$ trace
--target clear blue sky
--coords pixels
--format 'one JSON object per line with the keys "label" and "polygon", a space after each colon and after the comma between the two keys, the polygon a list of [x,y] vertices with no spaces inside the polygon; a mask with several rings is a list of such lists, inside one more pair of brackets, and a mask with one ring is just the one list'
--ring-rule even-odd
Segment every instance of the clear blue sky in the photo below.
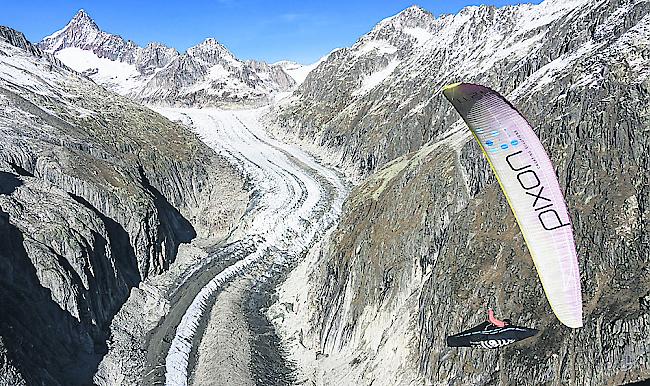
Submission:
{"label": "clear blue sky", "polygon": [[[256,0],[151,1],[131,0],[91,1],[0,0],[0,25],[6,25],[25,33],[28,39],[35,42],[63,27],[81,7],[85,9],[102,30],[118,34],[143,46],[151,41],[158,41],[183,51],[209,37],[214,37],[241,59],[259,59],[271,62],[283,59],[288,59],[310,64],[336,47],[350,46],[358,37],[367,32],[380,20],[397,13],[415,3],[436,15],[443,13],[455,13],[467,5],[489,4],[499,6],[532,1],[500,0],[326,0],[322,1],[302,0]],[[537,4],[541,0],[531,0]]]}

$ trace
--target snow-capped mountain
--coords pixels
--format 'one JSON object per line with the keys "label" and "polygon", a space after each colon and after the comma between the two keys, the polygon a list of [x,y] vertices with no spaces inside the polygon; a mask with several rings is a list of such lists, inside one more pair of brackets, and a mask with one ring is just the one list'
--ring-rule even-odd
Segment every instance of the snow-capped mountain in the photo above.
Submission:
{"label": "snow-capped mountain", "polygon": [[[442,15],[437,17],[417,6],[413,6],[394,16],[384,20],[350,47],[336,50],[317,66],[299,87],[294,99],[281,116],[280,122],[291,127],[299,138],[315,138],[317,143],[339,150],[344,160],[355,164],[367,173],[398,156],[415,150],[448,128],[449,119],[439,126],[435,117],[456,118],[438,92],[446,84],[458,81],[480,81],[489,84],[507,94],[523,84],[526,80],[539,86],[552,79],[559,68],[592,56],[612,44],[635,13],[646,7],[647,1],[548,0],[538,5],[525,4],[498,8],[490,6],[470,6],[453,15]],[[570,75],[570,81],[579,84],[595,82],[604,70],[600,64]]]}
{"label": "snow-capped mountain", "polygon": [[239,172],[224,158],[202,143],[194,133],[135,102],[112,92],[70,69],[26,40],[24,34],[0,25],[0,364],[0,385],[70,385],[89,384],[99,361],[107,348],[108,328],[116,313],[143,279],[163,273],[176,258],[180,243],[187,243],[194,237],[214,233],[218,238],[227,235],[241,216],[248,200]]}
{"label": "snow-capped mountain", "polygon": [[43,39],[38,45],[44,51],[52,53],[66,65],[87,75],[97,82],[123,95],[152,104],[206,106],[253,105],[265,103],[273,93],[289,90],[296,82],[278,65],[272,65],[259,61],[241,61],[214,39],[209,38],[183,53],[159,43],[150,43],[144,48],[118,35],[103,32],[84,10],[80,10],[64,28]]}
{"label": "snow-capped mountain", "polygon": [[304,65],[296,62],[287,60],[279,61],[273,64],[281,67],[284,71],[286,73],[293,78],[297,85],[301,84],[305,80],[307,76],[326,56],[325,57],[314,63],[308,65]]}
{"label": "snow-capped mountain", "polygon": [[[300,384],[445,385],[588,385],[625,384],[650,379],[649,361],[650,289],[647,219],[650,215],[649,175],[650,149],[648,97],[650,93],[650,0],[547,0],[538,5],[466,8],[454,15],[434,16],[416,6],[383,21],[351,47],[336,50],[309,74],[287,105],[279,111],[277,134],[304,144],[333,162],[361,170],[364,178],[347,199],[339,223],[331,238],[297,267],[284,284],[271,314],[301,370]],[[518,225],[477,143],[440,91],[444,85],[461,81],[485,84],[503,93],[528,118],[550,155],[570,209],[580,263],[585,317],[584,328],[573,330],[561,326],[552,315]],[[448,348],[445,337],[485,321],[488,306],[518,324],[541,329],[538,337],[498,350]]]}

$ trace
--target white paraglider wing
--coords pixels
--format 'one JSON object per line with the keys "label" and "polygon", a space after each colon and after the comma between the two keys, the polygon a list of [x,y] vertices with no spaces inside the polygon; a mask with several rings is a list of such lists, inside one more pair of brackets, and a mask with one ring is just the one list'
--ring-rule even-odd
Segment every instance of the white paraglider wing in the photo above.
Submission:
{"label": "white paraglider wing", "polygon": [[471,130],[486,156],[498,180],[518,223],[534,262],[550,305],[559,320],[570,328],[582,327],[582,306],[580,277],[572,226],[563,195],[552,165],[539,139],[523,116],[498,93],[486,87],[472,84],[459,83],[445,87],[443,93],[460,114]]}

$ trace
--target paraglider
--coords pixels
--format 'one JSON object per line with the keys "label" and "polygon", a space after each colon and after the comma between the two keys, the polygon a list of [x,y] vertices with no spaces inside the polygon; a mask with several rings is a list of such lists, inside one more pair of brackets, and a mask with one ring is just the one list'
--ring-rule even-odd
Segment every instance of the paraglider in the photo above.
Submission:
{"label": "paraglider", "polygon": [[491,309],[489,311],[489,320],[475,327],[452,336],[447,337],[447,345],[450,347],[472,347],[477,346],[490,349],[502,347],[533,336],[537,334],[538,330],[519,326],[515,326],[507,319],[501,321],[495,318]]}
{"label": "paraglider", "polygon": [[[557,318],[568,327],[575,328],[582,327],[582,304],[580,278],[576,250],[571,223],[563,195],[550,160],[541,143],[528,122],[504,97],[489,88],[475,84],[457,83],[445,87],[442,92],[462,117],[482,149],[513,212],[533,260],[548,301]],[[487,323],[449,338],[450,345],[474,344],[472,338],[486,334],[485,329],[491,324]],[[510,326],[508,334],[498,337],[508,341],[531,332],[519,331],[520,327]]]}

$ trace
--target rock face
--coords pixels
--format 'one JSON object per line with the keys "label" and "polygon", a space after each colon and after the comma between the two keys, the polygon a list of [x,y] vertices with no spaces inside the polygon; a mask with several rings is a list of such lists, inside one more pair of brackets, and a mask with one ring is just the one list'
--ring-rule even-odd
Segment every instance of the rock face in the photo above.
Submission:
{"label": "rock face", "polygon": [[[312,71],[278,119],[297,137],[315,135],[321,145],[336,149],[343,160],[352,160],[370,176],[348,198],[339,226],[320,255],[304,263],[302,282],[309,290],[290,282],[282,291],[278,302],[294,325],[309,325],[309,329],[284,333],[285,343],[298,342],[317,354],[302,377],[324,384],[394,385],[399,384],[564,384],[587,385],[621,384],[650,378],[650,324],[648,251],[650,115],[647,101],[650,93],[650,5],[649,1],[556,1],[502,8],[468,7],[456,15],[435,17],[415,7],[382,22],[352,47],[336,51]],[[574,331],[561,325],[551,312],[518,227],[481,152],[439,90],[442,85],[460,80],[486,84],[506,94],[535,127],[557,170],[573,220],[582,277],[585,327]],[[447,349],[444,337],[483,322],[488,305],[515,322],[542,330],[536,338],[499,350]],[[381,81],[371,88],[364,81],[383,71]]]}
{"label": "rock face", "polygon": [[63,65],[49,54],[29,43],[22,34],[0,26],[0,310],[0,382],[11,384],[89,384],[100,360],[107,349],[108,325],[133,288],[147,277],[164,272],[174,260],[179,246],[198,236],[221,239],[231,232],[245,208],[247,198],[242,179],[226,161],[200,142],[193,133],[152,111],[108,91]]}
{"label": "rock face", "polygon": [[[351,161],[367,173],[397,157],[417,149],[446,130],[457,117],[451,114],[448,105],[440,103],[438,92],[444,85],[459,81],[488,83],[506,93],[510,93],[534,74],[541,81],[551,81],[558,67],[591,57],[613,41],[643,14],[647,2],[619,1],[596,2],[584,0],[561,1],[550,0],[538,5],[525,5],[497,8],[484,6],[465,8],[457,14],[437,17],[415,6],[381,22],[351,47],[335,50],[312,71],[294,94],[294,101],[279,112],[279,122],[298,138],[315,138],[316,143],[339,151],[342,160]],[[597,71],[586,68],[570,81],[587,83],[598,79]]]}
{"label": "rock face", "polygon": [[288,89],[296,83],[280,66],[257,61],[240,61],[222,45],[210,38],[181,54],[174,49],[158,43],[151,43],[144,47],[140,47],[130,40],[125,40],[120,36],[107,33],[101,30],[85,11],[80,10],[64,28],[45,38],[38,45],[41,49],[54,54],[70,67],[86,74],[99,83],[121,94],[144,102],[162,105],[189,106],[208,106],[257,105],[267,103],[271,94]]}

